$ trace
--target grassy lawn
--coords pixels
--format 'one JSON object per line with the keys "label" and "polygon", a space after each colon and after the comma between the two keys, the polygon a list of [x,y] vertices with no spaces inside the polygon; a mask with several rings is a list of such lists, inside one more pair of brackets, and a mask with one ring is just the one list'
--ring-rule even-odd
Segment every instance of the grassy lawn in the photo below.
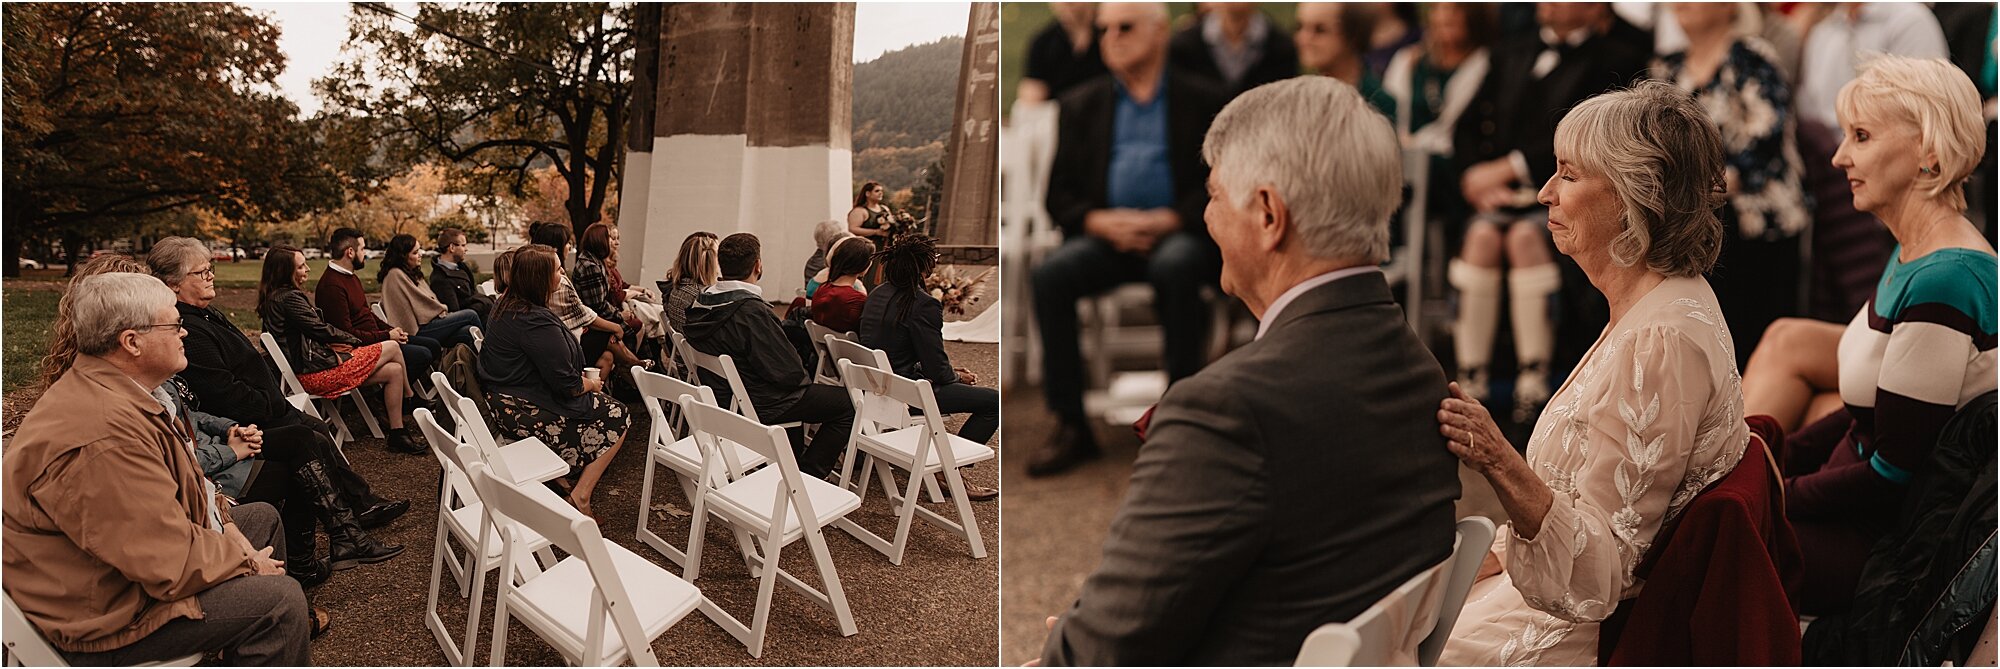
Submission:
{"label": "grassy lawn", "polygon": [[[0,369],[5,372],[0,374],[0,393],[10,392],[33,385],[38,379],[41,359],[46,353],[61,291],[48,286],[19,286],[11,279],[0,292],[0,324]],[[220,309],[240,328],[255,330],[260,322],[253,310],[219,303]]]}

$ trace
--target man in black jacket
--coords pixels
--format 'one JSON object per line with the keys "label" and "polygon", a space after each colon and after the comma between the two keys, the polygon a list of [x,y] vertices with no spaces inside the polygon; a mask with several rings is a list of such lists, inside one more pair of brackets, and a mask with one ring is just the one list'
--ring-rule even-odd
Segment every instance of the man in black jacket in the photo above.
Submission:
{"label": "man in black jacket", "polygon": [[1104,4],[1097,17],[1104,60],[1113,73],[1079,85],[1062,98],[1058,140],[1048,191],[1047,212],[1065,232],[1066,241],[1033,270],[1034,306],[1044,350],[1044,390],[1049,408],[1060,420],[1059,434],[1029,461],[1030,475],[1056,474],[1099,454],[1085,415],[1083,367],[1078,338],[1077,301],[1127,282],[1149,281],[1164,334],[1164,365],[1171,380],[1196,373],[1205,362],[1204,346],[1210,317],[1200,289],[1215,283],[1221,258],[1200,220],[1208,200],[1203,185],[1208,172],[1198,156],[1203,134],[1228,97],[1216,84],[1167,68],[1168,20],[1163,4]]}
{"label": "man in black jacket", "polygon": [[[849,441],[853,420],[853,407],[846,391],[840,387],[814,384],[757,283],[762,273],[760,240],[751,233],[735,233],[720,241],[717,252],[721,280],[698,296],[687,312],[686,339],[696,350],[709,355],[730,355],[742,378],[748,401],[765,424],[778,424],[796,421],[820,425],[809,447],[805,444],[802,430],[794,427],[789,434],[803,474],[822,478],[836,470]],[[702,370],[703,383],[718,391],[719,401],[728,402],[728,381]]]}
{"label": "man in black jacket", "polygon": [[434,294],[446,307],[447,313],[462,309],[472,309],[480,318],[480,322],[486,322],[494,302],[491,298],[479,293],[474,274],[466,264],[467,243],[464,233],[456,228],[446,228],[437,234],[438,254],[432,260],[432,271],[427,279]]}
{"label": "man in black jacket", "polygon": [[358,510],[357,521],[365,528],[380,527],[408,511],[408,501],[387,501],[373,493],[367,481],[350,468],[344,456],[339,454],[329,425],[300,411],[288,401],[276,373],[250,341],[224,314],[210,305],[216,296],[213,267],[206,246],[191,238],[175,237],[158,242],[145,259],[155,275],[177,294],[176,306],[188,335],[183,339],[188,365],[179,375],[202,401],[201,411],[269,430],[292,425],[304,425],[312,429],[314,454],[327,464],[329,477],[350,507]]}
{"label": "man in black jacket", "polygon": [[1299,53],[1291,35],[1252,3],[1214,3],[1214,7],[1197,21],[1173,35],[1169,49],[1169,61],[1173,66],[1222,84],[1231,97],[1258,86],[1299,75]]}

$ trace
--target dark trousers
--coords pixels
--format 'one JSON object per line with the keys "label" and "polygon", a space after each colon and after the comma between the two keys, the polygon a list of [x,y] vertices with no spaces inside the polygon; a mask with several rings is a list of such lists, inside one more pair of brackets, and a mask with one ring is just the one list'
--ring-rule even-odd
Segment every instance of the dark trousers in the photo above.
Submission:
{"label": "dark trousers", "polygon": [[279,437],[274,437],[273,430],[287,426],[298,425],[306,427],[310,432],[309,439],[301,439],[326,466],[328,475],[345,502],[353,509],[364,510],[385,500],[373,492],[368,482],[350,467],[348,462],[339,454],[332,427],[323,421],[296,410],[269,425],[262,426],[266,433],[267,450]]}
{"label": "dark trousers", "polygon": [[[280,507],[284,525],[295,530],[308,531],[315,525],[314,507],[319,503],[313,493],[295,480],[295,472],[306,463],[319,458],[314,448],[315,433],[303,424],[267,430],[264,435],[264,448],[253,465],[253,470],[243,488],[241,500],[267,503]],[[300,555],[301,559],[311,559],[312,555]]]}
{"label": "dark trousers", "polygon": [[1043,348],[1044,391],[1049,408],[1065,421],[1083,421],[1084,372],[1079,343],[1077,304],[1081,299],[1106,292],[1126,282],[1148,281],[1155,290],[1154,305],[1165,336],[1164,365],[1171,381],[1195,374],[1205,363],[1204,347],[1210,324],[1209,310],[1201,298],[1200,289],[1217,281],[1221,262],[1215,243],[1186,232],[1176,232],[1161,240],[1147,256],[1117,252],[1107,241],[1087,235],[1070,238],[1032,271],[1033,295]]}
{"label": "dark trousers", "polygon": [[[122,666],[173,659],[193,654],[222,651],[224,666],[306,666],[310,664],[309,641],[311,622],[306,599],[297,581],[285,575],[258,576],[244,575],[216,585],[196,594],[204,615],[203,620],[176,619],[147,636],[124,647],[108,651],[87,653],[62,653],[72,666]],[[250,503],[231,509],[236,525],[255,548],[271,547],[273,560],[286,560],[282,526],[277,511],[268,504]]]}
{"label": "dark trousers", "polygon": [[468,328],[482,325],[481,317],[470,309],[462,309],[444,314],[419,327],[417,332],[410,334],[440,342],[444,346],[460,344],[474,345],[474,341]]}
{"label": "dark trousers", "polygon": [[411,333],[406,342],[399,345],[405,359],[406,378],[413,383],[419,380],[427,380],[434,362],[441,354],[443,344],[436,339]]}
{"label": "dark trousers", "polygon": [[957,435],[972,442],[984,444],[993,436],[999,425],[999,394],[997,389],[977,386],[964,383],[952,383],[934,387],[933,391],[940,412],[946,415],[964,413],[969,415]]}
{"label": "dark trousers", "polygon": [[799,400],[782,412],[772,415],[759,415],[768,425],[795,421],[819,425],[818,430],[808,446],[801,428],[791,428],[788,432],[801,472],[808,476],[822,478],[839,467],[839,461],[846,449],[853,426],[853,406],[846,390],[840,387],[811,384]]}

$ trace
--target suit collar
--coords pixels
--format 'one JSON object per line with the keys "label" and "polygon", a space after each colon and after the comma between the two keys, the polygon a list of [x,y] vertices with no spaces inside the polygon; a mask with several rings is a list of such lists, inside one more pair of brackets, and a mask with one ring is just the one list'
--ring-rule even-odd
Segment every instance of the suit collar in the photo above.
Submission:
{"label": "suit collar", "polygon": [[1265,330],[1267,334],[1279,331],[1293,322],[1315,314],[1380,303],[1394,303],[1384,274],[1378,271],[1360,273],[1334,280],[1309,290],[1295,297]]}

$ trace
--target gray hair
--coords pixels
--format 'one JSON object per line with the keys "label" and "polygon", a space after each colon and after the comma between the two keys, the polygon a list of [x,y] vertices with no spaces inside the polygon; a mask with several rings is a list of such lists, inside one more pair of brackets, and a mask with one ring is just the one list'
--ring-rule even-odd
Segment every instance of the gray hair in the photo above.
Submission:
{"label": "gray hair", "polygon": [[1569,112],[1559,124],[1554,139],[1555,150],[1577,168],[1608,181],[1625,208],[1624,229],[1610,243],[1609,255],[1616,266],[1630,267],[1643,262],[1648,269],[1673,278],[1703,275],[1716,263],[1724,233],[1716,212],[1726,198],[1723,146],[1718,130],[1699,103],[1681,89],[1663,82],[1651,81],[1585,100]]}
{"label": "gray hair", "polygon": [[170,307],[176,302],[175,293],[157,278],[137,273],[112,272],[85,278],[72,287],[73,309],[72,316],[79,353],[86,355],[102,355],[117,348],[120,333],[153,324],[154,312],[163,307]]}
{"label": "gray hair", "polygon": [[1327,76],[1302,76],[1257,87],[1238,96],[1217,115],[1207,133],[1202,152],[1220,186],[1243,207],[1257,187],[1268,185],[1283,199],[1306,252],[1317,257],[1383,262],[1389,258],[1389,219],[1401,203],[1403,182],[1401,152],[1397,136],[1387,118],[1367,103],[1353,86]]}
{"label": "gray hair", "polygon": [[155,243],[145,259],[155,276],[167,286],[176,288],[185,279],[188,268],[193,264],[210,257],[210,252],[204,243],[189,237],[169,237]]}

